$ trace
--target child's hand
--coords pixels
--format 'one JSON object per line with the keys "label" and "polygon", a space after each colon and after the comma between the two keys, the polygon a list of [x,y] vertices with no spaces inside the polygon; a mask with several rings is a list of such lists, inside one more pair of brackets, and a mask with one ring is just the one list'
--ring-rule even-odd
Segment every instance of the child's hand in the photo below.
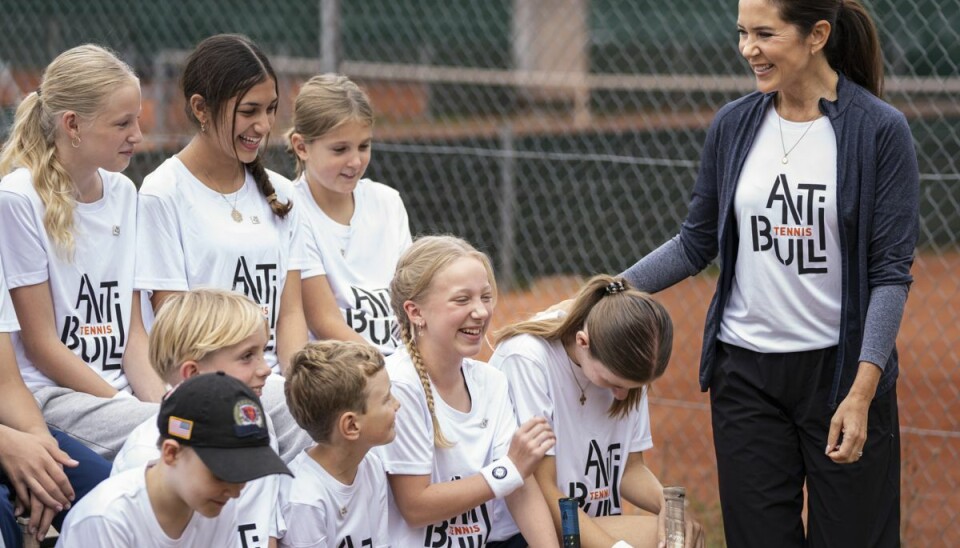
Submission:
{"label": "child's hand", "polygon": [[545,418],[541,417],[535,417],[530,419],[518,428],[513,437],[507,455],[524,478],[531,474],[549,449],[555,445],[556,439],[555,435]]}

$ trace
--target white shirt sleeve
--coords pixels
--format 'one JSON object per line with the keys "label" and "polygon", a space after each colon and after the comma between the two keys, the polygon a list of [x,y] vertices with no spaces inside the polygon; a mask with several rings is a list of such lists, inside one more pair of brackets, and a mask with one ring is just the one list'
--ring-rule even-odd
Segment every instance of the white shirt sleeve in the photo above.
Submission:
{"label": "white shirt sleeve", "polygon": [[409,383],[392,383],[393,396],[401,403],[396,419],[396,436],[394,441],[382,447],[381,455],[384,467],[388,473],[402,475],[430,475],[433,469],[434,455],[434,435],[432,423],[422,389]]}
{"label": "white shirt sleeve", "polygon": [[398,199],[398,208],[399,226],[397,227],[398,233],[402,235],[402,240],[399,252],[402,254],[412,243],[412,238],[409,226],[408,214],[402,201],[402,199]]}
{"label": "white shirt sleeve", "polygon": [[[513,407],[509,402],[508,385],[505,378],[498,374],[489,385],[489,393],[485,395],[495,407],[497,413],[495,425],[496,429],[491,450],[491,458],[495,460],[505,456],[509,449],[512,438],[518,427],[517,418]],[[489,367],[485,363],[482,367]]]}
{"label": "white shirt sleeve", "polygon": [[[309,226],[303,226],[306,217],[300,213],[303,211],[303,207],[295,202],[293,207],[288,214],[291,233],[289,242],[290,250],[288,271],[302,271],[308,269],[311,265],[306,247],[309,230]],[[291,196],[296,196],[292,192]]]}
{"label": "white shirt sleeve", "polygon": [[323,258],[319,243],[316,236],[315,231],[307,215],[303,215],[301,223],[305,225],[300,231],[303,244],[304,255],[304,259],[301,270],[301,278],[302,280],[317,276],[326,275],[326,270],[323,263]]}
{"label": "white shirt sleeve", "polygon": [[632,413],[634,422],[630,445],[625,452],[641,452],[651,449],[653,445],[650,422],[648,400],[648,392],[646,386],[643,390],[641,399],[637,411]]}
{"label": "white shirt sleeve", "polygon": [[134,288],[138,290],[154,290],[185,291],[189,289],[186,268],[186,262],[180,232],[179,222],[172,203],[167,203],[162,197],[141,193],[138,200],[137,231],[137,255]]}
{"label": "white shirt sleeve", "polygon": [[10,333],[19,331],[19,324],[7,289],[2,266],[2,260],[0,260],[0,333]]}
{"label": "white shirt sleeve", "polygon": [[546,418],[551,427],[554,428],[554,405],[549,382],[543,369],[544,365],[531,359],[515,353],[509,353],[497,362],[497,366],[507,377],[510,388],[511,400],[516,411],[518,420],[521,424],[534,417],[540,416]]}
{"label": "white shirt sleeve", "polygon": [[325,528],[326,521],[326,513],[324,507],[299,503],[289,503],[282,510],[284,520],[289,526],[278,543],[280,547],[299,548],[326,548],[331,546],[331,541]]}
{"label": "white shirt sleeve", "polygon": [[38,284],[49,279],[47,252],[44,242],[42,219],[38,218],[28,197],[8,192],[0,192],[0,226],[2,226],[2,237],[0,237],[0,258],[2,256],[5,279],[9,289]]}

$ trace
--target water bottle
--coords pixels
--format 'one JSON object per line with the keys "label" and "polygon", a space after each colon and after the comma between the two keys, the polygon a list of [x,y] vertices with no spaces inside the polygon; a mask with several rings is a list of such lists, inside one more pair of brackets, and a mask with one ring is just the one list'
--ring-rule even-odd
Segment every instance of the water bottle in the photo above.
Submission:
{"label": "water bottle", "polygon": [[578,511],[578,499],[574,498],[562,498],[558,500],[560,509],[561,519],[562,546],[565,548],[580,548],[580,537]]}
{"label": "water bottle", "polygon": [[683,548],[685,540],[684,511],[685,491],[685,487],[665,487],[663,490],[665,501],[665,524],[666,548]]}

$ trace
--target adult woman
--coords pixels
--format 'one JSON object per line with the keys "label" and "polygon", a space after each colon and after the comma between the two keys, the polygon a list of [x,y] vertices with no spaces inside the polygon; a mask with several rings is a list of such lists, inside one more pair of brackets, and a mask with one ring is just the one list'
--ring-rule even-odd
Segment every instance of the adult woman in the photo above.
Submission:
{"label": "adult woman", "polygon": [[24,380],[38,401],[47,424],[74,437],[104,457],[111,458],[132,428],[156,411],[156,405],[146,402],[158,401],[164,390],[161,381],[150,369],[146,356],[146,340],[138,308],[139,294],[133,290],[137,195],[134,184],[119,172],[126,168],[142,136],[138,121],[141,106],[139,82],[131,69],[107,50],[95,45],[80,45],[61,54],[46,68],[39,90],[27,96],[19,106],[14,127],[0,157],[0,216],[3,226],[0,248],[11,298],[22,330],[12,337],[17,361]]}
{"label": "adult woman", "polygon": [[[657,292],[705,268],[719,252],[721,269],[716,293],[707,316],[700,372],[701,389],[710,390],[725,532],[730,546],[893,546],[899,539],[899,440],[895,383],[898,367],[894,343],[911,278],[909,272],[918,230],[918,168],[909,130],[903,115],[879,99],[883,78],[876,29],[858,0],[740,0],[738,26],[741,52],[756,76],[758,91],[721,108],[708,133],[690,209],[679,235],[631,267],[624,275],[638,288]],[[806,538],[801,518],[804,481],[810,496]]]}

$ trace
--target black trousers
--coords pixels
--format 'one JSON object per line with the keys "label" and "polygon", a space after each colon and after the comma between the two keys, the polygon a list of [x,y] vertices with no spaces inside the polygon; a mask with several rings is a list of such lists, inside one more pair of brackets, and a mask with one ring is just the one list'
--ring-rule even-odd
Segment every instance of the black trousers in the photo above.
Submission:
{"label": "black trousers", "polygon": [[[899,547],[900,507],[900,444],[896,387],[874,399],[869,409],[867,438],[860,461],[850,464],[836,464],[825,455],[829,425],[834,412],[828,404],[837,348],[795,353],[763,354],[720,343],[710,389],[714,442],[718,466],[720,497],[727,545],[732,548],[843,547]],[[804,481],[808,492],[808,528],[805,536],[801,518]]]}

